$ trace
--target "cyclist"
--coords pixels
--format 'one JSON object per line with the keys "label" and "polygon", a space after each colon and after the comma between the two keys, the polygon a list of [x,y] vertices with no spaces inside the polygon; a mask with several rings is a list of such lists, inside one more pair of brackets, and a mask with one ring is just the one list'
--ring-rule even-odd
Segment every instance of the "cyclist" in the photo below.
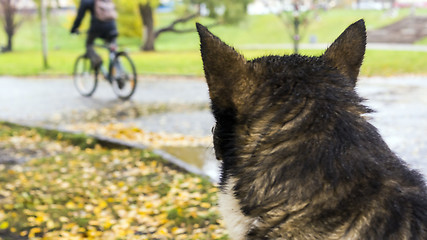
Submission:
{"label": "cyclist", "polygon": [[[78,29],[85,15],[86,11],[90,11],[91,15],[90,27],[88,33],[86,44],[86,55],[91,61],[93,69],[98,69],[102,64],[102,60],[100,56],[95,52],[94,47],[94,43],[96,38],[100,38],[104,40],[110,44],[115,44],[118,34],[117,25],[114,17],[107,17],[97,14],[96,4],[101,0],[81,0],[78,10],[76,18],[71,29],[71,34],[77,34],[79,33]],[[107,13],[107,15],[113,15],[118,13]],[[102,1],[109,2],[104,0]],[[114,9],[111,11],[115,11]]]}

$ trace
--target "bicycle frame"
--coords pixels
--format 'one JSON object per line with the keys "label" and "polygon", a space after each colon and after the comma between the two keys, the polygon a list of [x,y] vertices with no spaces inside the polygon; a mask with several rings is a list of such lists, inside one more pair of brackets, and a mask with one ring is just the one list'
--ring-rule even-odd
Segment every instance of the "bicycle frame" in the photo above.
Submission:
{"label": "bicycle frame", "polygon": [[[108,50],[108,65],[105,60],[99,68],[93,68],[91,60],[86,53],[77,57],[74,66],[73,74],[74,78],[73,77],[74,84],[80,94],[86,97],[90,97],[95,91],[97,87],[99,79],[99,75],[103,76],[105,80],[109,82],[112,87],[115,94],[122,100],[127,100],[134,94],[137,84],[137,74],[135,66],[132,60],[126,51],[117,51],[117,46],[115,42],[105,42],[102,44],[93,44],[93,48],[102,48]],[[90,67],[88,67],[90,63]]]}
{"label": "bicycle frame", "polygon": [[[101,74],[103,75],[104,79],[110,82],[111,85],[112,81],[112,74],[111,70],[113,69],[114,60],[116,57],[118,55],[124,52],[122,51],[117,51],[117,45],[114,43],[107,43],[105,44],[95,44],[94,46],[98,48],[100,48],[107,49],[109,54],[108,61],[108,70],[105,69],[104,64],[101,65],[100,70]],[[121,68],[120,64],[119,63],[116,67],[119,69]]]}

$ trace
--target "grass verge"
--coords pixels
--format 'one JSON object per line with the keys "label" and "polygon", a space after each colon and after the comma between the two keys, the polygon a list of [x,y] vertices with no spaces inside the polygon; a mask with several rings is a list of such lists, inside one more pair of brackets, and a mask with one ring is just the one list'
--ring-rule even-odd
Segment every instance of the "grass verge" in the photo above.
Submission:
{"label": "grass verge", "polygon": [[[181,75],[203,76],[203,67],[199,51],[194,51],[167,51],[151,52],[147,53],[143,52],[131,52],[131,56],[134,61],[139,74]],[[427,59],[427,52],[394,51],[367,50],[364,62],[361,69],[361,75],[366,76],[386,76],[412,74],[417,74],[426,75],[425,59]],[[36,61],[31,61],[31,64],[20,64],[28,59],[39,59],[39,53],[32,51],[26,51],[7,54],[3,54],[1,58],[5,60],[0,66],[0,75],[26,76],[45,75],[49,76],[62,75],[71,75],[73,70],[74,61],[79,54],[72,51],[63,51],[51,52],[51,58],[59,61],[52,61],[49,69],[43,69],[42,65]],[[240,52],[249,59],[271,54],[278,55],[291,54],[291,50],[264,50],[241,50]],[[318,56],[322,54],[324,50],[302,50],[300,54],[312,56]]]}
{"label": "grass verge", "polygon": [[[221,225],[216,206],[216,188],[207,180],[194,175],[182,172],[146,150],[107,148],[83,136],[76,137],[58,132],[27,128],[12,124],[0,123],[0,151],[3,158],[0,164],[0,238],[7,239],[227,239],[227,235]],[[26,159],[18,164],[12,159]]]}
{"label": "grass verge", "polygon": [[[70,36],[68,29],[74,12],[70,12],[69,16],[57,15],[52,15],[49,24],[49,69],[43,69],[42,60],[38,18],[34,17],[31,21],[26,21],[18,31],[14,39],[15,51],[11,53],[1,54],[0,75],[28,76],[41,75],[72,75],[74,61],[84,50],[85,35],[79,36]],[[202,64],[199,51],[199,39],[196,32],[185,34],[167,33],[160,35],[156,43],[157,52],[139,52],[139,46],[141,42],[140,38],[119,37],[119,44],[126,46],[135,62],[139,74],[184,75],[203,75]],[[274,15],[262,15],[258,16],[248,16],[239,25],[222,25],[209,30],[237,49],[252,44],[276,44],[291,43],[288,29],[282,21]],[[310,36],[316,36],[318,42],[325,43],[330,43],[351,23],[361,18],[365,19],[368,30],[378,28],[400,19],[408,15],[410,10],[400,10],[397,17],[389,17],[386,12],[373,10],[360,10],[334,9],[326,12],[321,11],[316,19],[303,31],[302,42],[307,43]],[[366,59],[360,73],[365,76],[380,75],[417,74],[427,74],[425,63],[427,52],[389,51],[367,50]],[[261,56],[265,54],[276,54],[281,55],[291,53],[291,49],[268,50],[260,49],[258,50],[241,50],[243,54],[250,58]],[[171,14],[158,14],[156,20],[157,27],[165,26],[175,17]],[[322,51],[310,51],[301,51],[307,55],[319,55]],[[184,28],[194,28],[194,21],[180,26]],[[208,23],[208,19],[201,18],[196,20],[203,23]],[[417,14],[426,15],[426,10],[417,10]],[[5,38],[4,33],[0,31],[0,39]],[[100,51],[106,60],[106,51]],[[423,44],[427,41],[423,39],[418,44]]]}

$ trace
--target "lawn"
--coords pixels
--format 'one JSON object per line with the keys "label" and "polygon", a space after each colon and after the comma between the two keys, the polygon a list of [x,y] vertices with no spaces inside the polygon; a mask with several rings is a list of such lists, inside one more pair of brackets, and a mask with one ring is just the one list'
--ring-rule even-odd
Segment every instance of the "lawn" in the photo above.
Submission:
{"label": "lawn", "polygon": [[[46,70],[43,69],[41,59],[39,52],[33,50],[31,51],[18,51],[1,55],[0,56],[4,60],[0,66],[0,75],[28,76],[41,75],[48,76],[71,75],[75,57],[78,56],[78,52],[70,50],[54,50],[50,52],[50,68]],[[144,52],[134,51],[130,53],[135,63],[139,74],[183,75],[194,75],[199,76],[203,75],[203,70],[199,51],[170,51]],[[426,62],[427,56],[427,52],[393,51],[367,50],[364,63],[361,69],[361,75],[366,76],[386,76],[410,74],[427,74]],[[282,50],[241,50],[240,52],[249,59],[255,58],[267,54],[278,54],[276,55],[290,54],[291,50],[286,49]],[[303,50],[301,54],[310,55],[320,55],[322,50]],[[37,60],[31,60],[32,57]]]}
{"label": "lawn", "polygon": [[[0,54],[0,75],[16,75],[20,76],[37,75],[71,75],[74,59],[84,51],[85,35],[77,36],[70,36],[68,29],[74,13],[70,12],[66,15],[51,15],[49,25],[49,69],[43,69],[42,65],[41,48],[38,19],[36,18],[26,21],[16,35],[14,43],[15,51],[11,53]],[[184,34],[165,33],[161,35],[156,43],[157,52],[142,52],[138,50],[142,41],[138,38],[119,37],[119,45],[129,52],[133,58],[140,74],[203,75],[203,70],[199,52],[199,40],[197,34],[195,32]],[[282,55],[291,53],[291,49],[285,49],[267,50],[262,48],[263,44],[276,44],[291,43],[286,27],[275,15],[264,15],[260,16],[248,16],[240,24],[219,26],[210,30],[217,35],[227,43],[233,46],[248,58],[254,58],[266,54]],[[387,17],[383,11],[361,11],[339,9],[326,12],[319,12],[319,17],[308,26],[304,32],[302,42],[307,43],[310,36],[316,36],[318,43],[330,43],[351,23],[361,18],[365,19],[368,30],[377,28],[399,19],[407,15],[409,10],[401,10],[396,18]],[[361,74],[366,76],[379,75],[414,74],[427,74],[425,66],[426,52],[368,50]],[[165,26],[172,17],[171,14],[159,14],[157,18],[157,26]],[[304,50],[301,54],[312,55],[320,55],[322,50]],[[246,46],[257,44],[259,49],[250,49]],[[197,20],[203,23],[209,23],[208,19],[201,18]],[[194,27],[194,22],[184,24],[184,27]],[[420,10],[418,14],[427,14],[427,10]],[[423,39],[417,44],[426,44],[427,40]],[[0,31],[0,40],[4,39],[4,33]]]}
{"label": "lawn", "polygon": [[115,147],[105,147],[95,139],[82,135],[76,135],[40,129],[33,129],[0,122],[0,153],[3,159],[0,163],[0,239],[8,240],[25,239],[43,239],[47,240],[68,239],[192,239],[228,239],[218,215],[216,189],[207,179],[184,172],[148,151]]}

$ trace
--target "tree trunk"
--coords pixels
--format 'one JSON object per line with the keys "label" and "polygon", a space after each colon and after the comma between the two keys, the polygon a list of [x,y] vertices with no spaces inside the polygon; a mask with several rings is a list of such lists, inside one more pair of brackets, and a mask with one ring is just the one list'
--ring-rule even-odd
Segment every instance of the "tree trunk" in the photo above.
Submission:
{"label": "tree trunk", "polygon": [[299,49],[300,35],[299,31],[300,25],[300,18],[299,16],[295,16],[294,19],[294,23],[293,21],[294,27],[294,34],[293,38],[294,44],[294,53],[297,54],[298,54]]}
{"label": "tree trunk", "polygon": [[41,11],[41,32],[42,46],[43,64],[45,69],[49,68],[48,63],[48,51],[47,32],[47,25],[46,0],[41,0],[41,5],[40,3]]}
{"label": "tree trunk", "polygon": [[6,32],[7,38],[7,44],[5,48],[5,51],[12,51],[13,47],[13,38],[14,34],[13,31],[8,31]]}
{"label": "tree trunk", "polygon": [[13,38],[17,28],[19,27],[20,23],[15,21],[15,16],[17,12],[17,8],[15,6],[12,2],[12,0],[0,0],[0,9],[2,12],[0,13],[1,21],[3,24],[4,30],[7,36],[7,44],[5,48],[3,48],[3,51],[8,52],[8,51],[12,51],[13,47]]}
{"label": "tree trunk", "polygon": [[145,41],[143,45],[142,47],[141,45],[141,50],[146,51],[154,51],[155,49],[154,44],[156,36],[154,30],[153,10],[149,3],[144,4],[139,4],[140,15],[141,15],[143,23],[144,29],[144,35]]}
{"label": "tree trunk", "polygon": [[7,34],[7,45],[3,48],[3,52],[8,52],[12,51],[13,43],[13,34]]}

